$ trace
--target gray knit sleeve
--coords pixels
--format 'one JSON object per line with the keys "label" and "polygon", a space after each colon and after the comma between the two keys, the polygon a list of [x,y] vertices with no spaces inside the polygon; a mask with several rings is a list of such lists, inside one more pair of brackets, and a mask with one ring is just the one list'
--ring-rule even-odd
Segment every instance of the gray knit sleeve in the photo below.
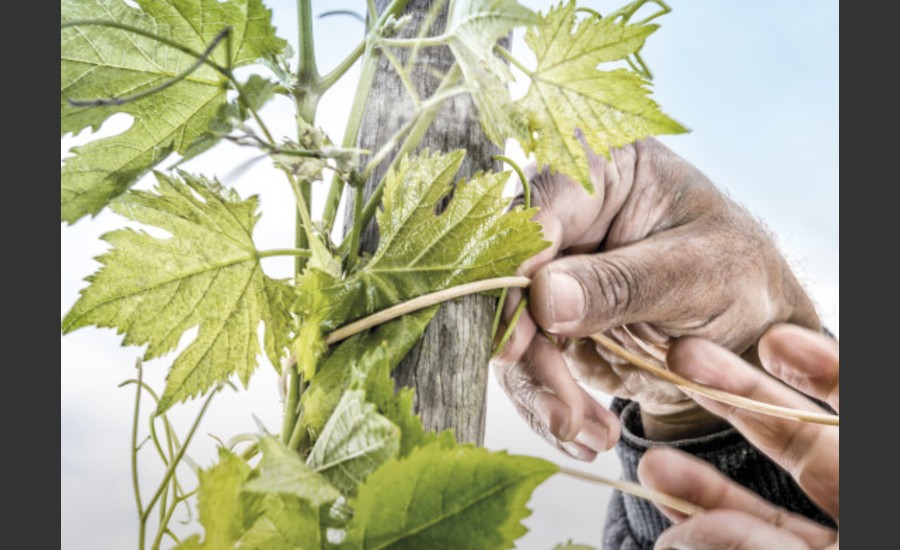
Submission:
{"label": "gray knit sleeve", "polygon": [[[719,432],[696,438],[659,443],[645,439],[641,422],[639,403],[616,398],[611,409],[619,415],[622,423],[622,436],[615,449],[622,463],[624,480],[637,481],[637,466],[645,451],[652,446],[665,445],[677,448],[711,463],[730,478],[759,494],[768,501],[832,527],[834,523],[809,500],[788,473],[757,450],[735,429],[730,427]],[[656,539],[671,524],[651,502],[615,491],[607,511],[603,539],[603,550],[651,550]]]}

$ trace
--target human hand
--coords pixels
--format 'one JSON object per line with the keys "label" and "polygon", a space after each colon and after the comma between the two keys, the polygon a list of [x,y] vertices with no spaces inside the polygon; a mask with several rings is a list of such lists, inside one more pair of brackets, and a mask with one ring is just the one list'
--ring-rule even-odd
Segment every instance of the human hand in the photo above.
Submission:
{"label": "human hand", "polygon": [[[588,153],[590,173],[596,191],[593,198],[566,175],[540,173],[530,176],[533,204],[541,208],[536,218],[552,245],[523,264],[518,273],[532,277],[529,307],[493,363],[498,380],[518,410],[536,431],[569,455],[588,461],[614,445],[620,433],[618,418],[597,403],[574,379],[608,394],[640,401],[646,437],[653,439],[670,439],[698,435],[720,427],[719,421],[670,384],[661,382],[588,340],[563,337],[561,350],[536,329],[564,337],[584,337],[602,331],[632,352],[663,354],[672,341],[686,335],[702,336],[741,354],[748,351],[766,328],[776,322],[789,321],[818,330],[819,321],[813,305],[765,229],[750,213],[724,195],[707,177],[653,138],[611,151],[611,160]],[[503,313],[507,323],[522,293],[511,290]]]}
{"label": "human hand", "polygon": [[[639,466],[637,475],[643,484],[709,510],[689,518],[676,511],[660,506],[663,513],[676,524],[661,535],[656,544],[657,549],[684,549],[731,548],[745,550],[777,548],[838,549],[838,532],[768,502],[724,476],[710,464],[674,449],[659,447],[646,452]],[[727,405],[696,395],[695,400],[710,411],[728,420],[756,447],[789,472],[806,494],[837,523],[839,518],[839,431],[837,427],[806,423],[766,416]],[[839,411],[839,344],[822,334],[792,325],[776,325],[765,333],[759,343],[759,353],[762,365],[767,371],[791,386],[828,404]],[[672,370],[710,386],[758,400],[802,410],[823,411],[814,402],[728,351],[708,341],[691,338],[677,342],[669,352],[668,361]]]}

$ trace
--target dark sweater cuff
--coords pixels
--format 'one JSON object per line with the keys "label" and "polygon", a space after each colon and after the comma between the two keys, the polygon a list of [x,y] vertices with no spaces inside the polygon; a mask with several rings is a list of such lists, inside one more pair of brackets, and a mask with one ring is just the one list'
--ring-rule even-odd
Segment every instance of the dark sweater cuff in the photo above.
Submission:
{"label": "dark sweater cuff", "polygon": [[[676,448],[709,462],[731,479],[759,494],[768,501],[827,525],[834,525],[805,495],[790,475],[747,442],[743,435],[732,427],[701,437],[665,442],[656,442],[644,438],[638,403],[616,398],[611,409],[619,415],[622,425],[622,434],[616,450],[622,464],[624,479],[637,482],[637,466],[644,453],[653,446],[665,445]],[[615,491],[608,511],[604,533],[604,548],[622,550],[652,549],[654,542],[663,531],[671,525],[654,504],[646,500]]]}

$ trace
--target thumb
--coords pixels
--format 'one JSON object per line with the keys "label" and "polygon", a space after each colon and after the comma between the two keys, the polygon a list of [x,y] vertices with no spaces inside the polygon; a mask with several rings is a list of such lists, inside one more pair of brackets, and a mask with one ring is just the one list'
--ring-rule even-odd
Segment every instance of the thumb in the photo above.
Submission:
{"label": "thumb", "polygon": [[654,323],[684,319],[685,315],[699,314],[705,303],[717,303],[716,282],[703,279],[718,271],[702,267],[708,260],[699,255],[685,253],[686,248],[680,248],[677,241],[657,235],[608,252],[567,256],[548,263],[534,274],[530,290],[530,310],[535,321],[546,330],[568,336],[587,336],[617,326],[640,322]]}
{"label": "thumb", "polygon": [[767,550],[773,548],[784,550],[810,550],[810,546],[801,538],[793,533],[779,526],[742,512],[734,510],[720,509],[697,515],[667,529],[657,540],[653,550],[712,550],[725,548],[735,550]]}

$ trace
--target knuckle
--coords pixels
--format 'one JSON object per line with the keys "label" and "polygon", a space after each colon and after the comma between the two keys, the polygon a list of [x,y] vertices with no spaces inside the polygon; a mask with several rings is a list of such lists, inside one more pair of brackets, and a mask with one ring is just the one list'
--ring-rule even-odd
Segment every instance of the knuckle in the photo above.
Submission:
{"label": "knuckle", "polygon": [[[526,175],[530,189],[532,206],[543,207],[552,206],[557,200],[565,197],[573,189],[580,189],[581,186],[570,177],[564,173],[553,171],[546,165],[539,170],[535,169]],[[524,203],[524,190],[520,187],[516,198],[521,198]]]}
{"label": "knuckle", "polygon": [[533,377],[524,371],[521,364],[516,364],[506,368],[497,369],[499,383],[517,406],[522,406],[528,410],[532,409],[537,390],[537,384]]}
{"label": "knuckle", "polygon": [[545,206],[552,203],[553,194],[553,190],[557,187],[556,182],[561,176],[557,173],[551,172],[548,166],[544,166],[540,171],[536,171],[531,177],[529,182],[531,189],[531,198],[533,206]]}
{"label": "knuckle", "polygon": [[549,424],[548,426],[535,411],[533,405],[535,398],[537,394],[537,390],[532,389],[524,395],[522,400],[515,400],[514,403],[515,408],[520,416],[533,431],[557,447],[559,443],[555,435],[551,432]]}
{"label": "knuckle", "polygon": [[632,307],[635,293],[634,277],[631,271],[614,258],[600,260],[594,259],[587,261],[587,275],[590,279],[585,286],[589,289],[594,289],[594,292],[587,292],[587,313],[588,317],[600,315],[613,321],[620,319],[626,311]]}
{"label": "knuckle", "polygon": [[566,452],[556,435],[552,433],[551,428],[540,415],[535,412],[535,400],[540,393],[547,391],[535,378],[522,368],[521,363],[510,368],[500,369],[497,372],[499,383],[509,396],[518,414],[532,430],[560,450]]}

